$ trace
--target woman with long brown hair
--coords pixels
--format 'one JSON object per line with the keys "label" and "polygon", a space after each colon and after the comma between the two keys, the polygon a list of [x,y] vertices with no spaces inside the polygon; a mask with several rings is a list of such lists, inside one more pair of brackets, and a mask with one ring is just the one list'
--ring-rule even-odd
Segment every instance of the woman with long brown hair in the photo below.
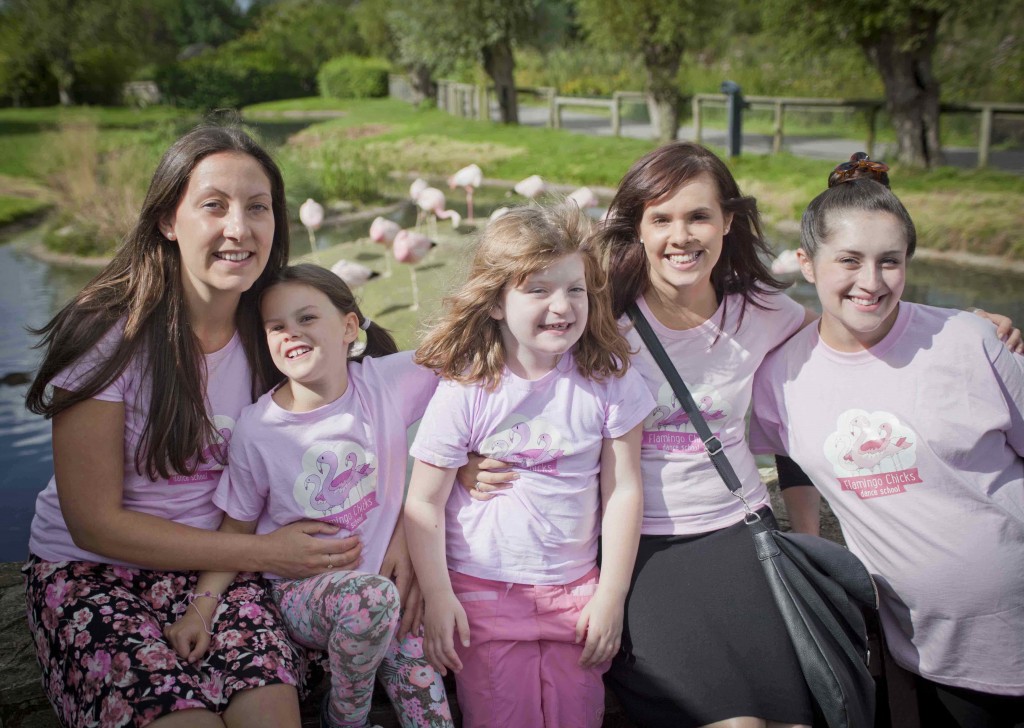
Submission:
{"label": "woman with long brown hair", "polygon": [[38,498],[26,565],[28,613],[47,692],[64,725],[255,726],[298,725],[295,658],[274,605],[252,573],[241,574],[220,599],[212,631],[217,657],[194,663],[179,659],[164,638],[163,628],[197,601],[218,598],[192,591],[198,569],[267,570],[301,577],[352,563],[359,555],[352,541],[313,538],[336,529],[321,523],[298,523],[263,537],[217,533],[220,515],[212,500],[238,413],[279,378],[263,345],[256,301],[263,286],[285,266],[290,246],[282,175],[268,154],[239,128],[202,126],[184,135],[167,150],[155,172],[138,220],[107,267],[41,330],[44,359],[28,395],[28,409],[53,419],[54,477]]}

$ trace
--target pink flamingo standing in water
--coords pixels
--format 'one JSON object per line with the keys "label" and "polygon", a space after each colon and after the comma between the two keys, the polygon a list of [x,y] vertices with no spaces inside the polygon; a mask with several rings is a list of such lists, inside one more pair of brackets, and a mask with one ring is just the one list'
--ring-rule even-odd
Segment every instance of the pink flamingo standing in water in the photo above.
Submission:
{"label": "pink flamingo standing in water", "polygon": [[473,194],[476,188],[482,185],[483,178],[481,168],[474,163],[462,168],[449,177],[448,182],[450,189],[461,187],[465,190],[467,201],[467,217],[468,221],[472,222],[474,218],[473,203]]}
{"label": "pink flamingo standing in water", "polygon": [[427,220],[428,230],[432,236],[436,236],[436,219],[451,219],[453,228],[457,228],[461,223],[461,217],[458,212],[452,209],[445,209],[446,201],[444,194],[441,190],[433,187],[427,187],[420,192],[416,199],[416,204],[428,216]]}
{"label": "pink flamingo standing in water", "polygon": [[538,175],[532,175],[515,184],[513,189],[517,193],[532,200],[544,193],[546,189],[546,185],[542,178]]}
{"label": "pink flamingo standing in water", "polygon": [[[370,237],[373,242],[383,245],[387,251],[393,243],[396,236],[401,228],[399,224],[395,222],[379,216],[372,221],[369,232]],[[384,256],[385,266],[385,271],[382,277],[390,277],[392,273],[392,269],[390,256],[386,252]]]}
{"label": "pink flamingo standing in water", "polygon": [[425,236],[417,232],[402,229],[394,238],[393,251],[396,261],[410,264],[410,273],[413,296],[413,304],[410,310],[415,311],[419,309],[418,290],[415,265],[419,263],[436,244]]}
{"label": "pink flamingo standing in water", "polygon": [[299,214],[300,220],[307,230],[310,240],[311,250],[315,258],[317,258],[316,239],[315,232],[319,229],[323,222],[325,217],[325,210],[322,206],[310,197],[299,208]]}

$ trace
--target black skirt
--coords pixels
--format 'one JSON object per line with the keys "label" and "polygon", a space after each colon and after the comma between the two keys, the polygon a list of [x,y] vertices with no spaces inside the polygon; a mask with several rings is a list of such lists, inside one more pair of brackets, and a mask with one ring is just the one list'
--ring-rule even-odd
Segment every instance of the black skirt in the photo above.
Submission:
{"label": "black skirt", "polygon": [[791,643],[764,576],[747,526],[743,523],[696,536],[642,536],[625,613],[623,647],[606,678],[630,718],[642,726],[691,727],[740,716],[811,725],[813,716],[812,701]]}

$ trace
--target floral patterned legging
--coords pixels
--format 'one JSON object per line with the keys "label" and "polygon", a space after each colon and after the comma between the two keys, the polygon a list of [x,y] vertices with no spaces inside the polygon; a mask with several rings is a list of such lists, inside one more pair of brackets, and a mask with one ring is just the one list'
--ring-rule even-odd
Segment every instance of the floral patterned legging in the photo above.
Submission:
{"label": "floral patterned legging", "polygon": [[271,587],[272,595],[279,606],[285,623],[293,639],[302,645],[327,651],[331,674],[331,690],[327,717],[336,726],[364,726],[368,716],[375,676],[380,679],[404,728],[453,728],[452,719],[440,675],[427,662],[423,655],[422,636],[407,635],[401,642],[395,638],[399,622],[399,594],[394,584],[383,576],[349,571],[334,571],[301,580],[275,580]]}

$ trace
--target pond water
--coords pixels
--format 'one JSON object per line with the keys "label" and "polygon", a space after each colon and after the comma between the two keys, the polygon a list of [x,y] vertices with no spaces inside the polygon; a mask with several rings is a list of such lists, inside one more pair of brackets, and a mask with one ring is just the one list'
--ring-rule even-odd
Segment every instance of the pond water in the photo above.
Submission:
{"label": "pond water", "polygon": [[[23,401],[28,384],[0,385],[0,509],[0,561],[18,560],[26,555],[28,533],[36,494],[44,487],[52,472],[49,423],[25,410]],[[42,325],[78,290],[90,279],[94,271],[66,268],[40,262],[7,243],[0,246],[0,378],[12,373],[31,372],[38,363],[39,352],[30,349],[34,339],[25,329]],[[1024,276],[918,260],[912,263],[905,298],[934,305],[960,308],[976,306],[1010,315],[1018,324],[1024,322]],[[368,221],[362,221],[347,227],[323,232],[318,238],[320,246],[367,235]],[[811,307],[818,308],[813,288],[801,281],[789,290],[791,296]],[[304,230],[293,230],[294,250],[301,252],[307,239]],[[395,214],[396,218],[410,213],[407,207]],[[410,225],[410,218],[402,217],[400,223]],[[792,247],[792,240],[783,244]]]}

